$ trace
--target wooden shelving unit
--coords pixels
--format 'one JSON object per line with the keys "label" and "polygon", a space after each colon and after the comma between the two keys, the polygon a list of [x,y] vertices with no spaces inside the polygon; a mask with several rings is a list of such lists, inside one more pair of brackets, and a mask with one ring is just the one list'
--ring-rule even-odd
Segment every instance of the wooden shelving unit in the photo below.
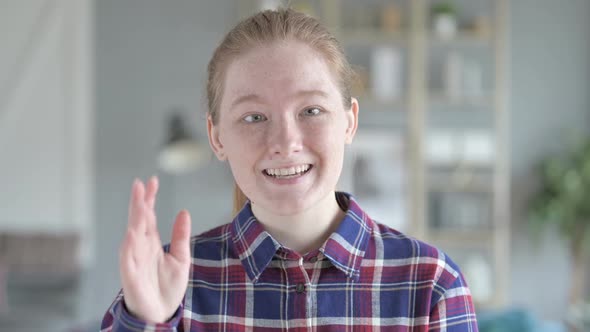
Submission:
{"label": "wooden shelving unit", "polygon": [[[461,266],[474,293],[477,309],[497,307],[506,304],[508,287],[510,231],[509,184],[508,45],[507,39],[509,0],[452,0],[458,11],[459,28],[455,37],[448,39],[436,37],[431,26],[431,8],[439,0],[376,0],[364,2],[348,0],[289,1],[292,7],[306,11],[324,22],[341,42],[352,64],[364,69],[365,77],[370,71],[372,49],[389,45],[401,54],[403,73],[401,95],[388,102],[376,99],[369,84],[365,82],[365,90],[357,93],[361,105],[360,122],[361,128],[395,132],[404,138],[405,160],[406,226],[403,231],[417,238],[439,246]],[[431,160],[429,135],[440,130],[454,135],[455,150],[472,143],[466,133],[474,130],[489,134],[488,145],[471,147],[476,153],[486,150],[490,156],[485,163],[471,161],[468,153],[455,157],[454,161],[441,166]],[[444,82],[445,59],[452,53],[463,56],[479,69],[480,87],[476,92],[450,96]],[[453,205],[449,209],[465,210],[463,219],[469,220],[469,211],[488,219],[475,221],[470,225],[450,223],[444,227],[444,217],[434,209],[434,197],[443,197],[448,194],[458,196],[465,195],[473,205]],[[382,12],[393,7],[399,10],[400,25],[396,28],[382,29]],[[243,17],[260,9],[260,4],[267,1],[248,0],[239,2],[238,15]],[[483,17],[488,24],[485,33],[477,33],[470,23]],[[477,214],[476,205],[490,212]],[[484,266],[488,268],[490,275],[482,276]],[[481,197],[483,201],[477,202],[472,197]],[[353,20],[354,15],[362,16]],[[489,284],[480,283],[485,279]]]}

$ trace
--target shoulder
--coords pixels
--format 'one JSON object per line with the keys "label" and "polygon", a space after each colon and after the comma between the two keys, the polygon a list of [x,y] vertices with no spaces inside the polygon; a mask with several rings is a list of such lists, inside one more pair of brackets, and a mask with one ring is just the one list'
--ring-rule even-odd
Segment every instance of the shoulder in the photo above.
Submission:
{"label": "shoulder", "polygon": [[430,244],[407,235],[404,233],[380,223],[373,221],[372,230],[371,243],[367,254],[370,258],[377,259],[381,259],[384,266],[393,266],[399,268],[404,268],[412,272],[413,278],[418,278],[424,281],[429,280],[436,286],[444,288],[449,288],[457,279],[461,277],[461,273],[457,265],[444,251],[434,245]]}
{"label": "shoulder", "polygon": [[229,252],[231,249],[231,223],[227,223],[216,227],[191,237],[190,245],[193,258],[200,259],[218,260],[223,259],[229,256]]}
{"label": "shoulder", "polygon": [[[190,248],[193,260],[195,259],[216,260],[222,260],[230,255],[232,249],[231,242],[231,223],[228,223],[215,227],[200,234],[194,235],[190,238]],[[167,253],[169,250],[170,244],[165,244],[164,249]]]}
{"label": "shoulder", "polygon": [[446,260],[446,254],[436,246],[415,238],[400,231],[380,223],[376,221],[372,221],[372,237],[374,241],[382,243],[385,256],[384,258],[415,258],[420,257]]}

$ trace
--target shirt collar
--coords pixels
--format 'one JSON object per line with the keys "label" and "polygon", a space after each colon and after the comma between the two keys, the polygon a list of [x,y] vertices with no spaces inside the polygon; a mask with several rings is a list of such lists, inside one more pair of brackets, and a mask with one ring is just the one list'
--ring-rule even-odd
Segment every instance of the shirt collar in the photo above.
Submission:
{"label": "shirt collar", "polygon": [[[336,198],[340,206],[346,211],[346,215],[336,230],[323,245],[320,250],[335,266],[350,278],[358,280],[362,258],[364,257],[372,229],[370,220],[351,195],[343,192],[336,192]],[[251,280],[255,283],[276,254],[281,245],[266,232],[261,224],[252,213],[249,200],[233,220],[231,230],[232,239],[237,253],[246,272]]]}
{"label": "shirt collar", "polygon": [[231,230],[231,235],[234,246],[241,262],[250,279],[254,284],[271,261],[277,251],[281,245],[276,241],[266,232],[261,224],[252,213],[250,200],[248,201],[233,220]]}
{"label": "shirt collar", "polygon": [[373,223],[369,217],[360,207],[352,195],[342,192],[337,192],[336,198],[340,206],[346,210],[346,215],[334,233],[329,237],[320,250],[333,264],[350,278],[358,281],[360,271],[361,263],[366,251],[372,231],[372,227]]}

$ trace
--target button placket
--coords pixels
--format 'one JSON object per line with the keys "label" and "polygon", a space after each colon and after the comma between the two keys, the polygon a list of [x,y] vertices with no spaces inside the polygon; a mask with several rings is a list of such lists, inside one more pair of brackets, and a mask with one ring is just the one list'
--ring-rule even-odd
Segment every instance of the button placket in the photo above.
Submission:
{"label": "button placket", "polygon": [[305,282],[298,283],[296,286],[296,291],[298,294],[302,294],[306,292],[306,284],[310,284],[310,280],[306,270],[303,264],[304,260],[303,261],[303,257],[301,257],[298,262],[299,268],[305,280]]}
{"label": "button placket", "polygon": [[304,283],[298,283],[296,286],[296,292],[300,294],[303,293],[305,293],[306,288]]}

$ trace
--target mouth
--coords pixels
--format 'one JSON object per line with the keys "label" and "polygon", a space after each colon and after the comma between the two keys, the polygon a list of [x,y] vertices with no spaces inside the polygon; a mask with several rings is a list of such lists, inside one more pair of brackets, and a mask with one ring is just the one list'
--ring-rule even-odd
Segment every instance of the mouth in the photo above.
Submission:
{"label": "mouth", "polygon": [[265,175],[277,179],[289,179],[299,177],[304,175],[310,171],[314,167],[310,164],[304,164],[300,165],[286,168],[271,168],[265,169],[261,172]]}

